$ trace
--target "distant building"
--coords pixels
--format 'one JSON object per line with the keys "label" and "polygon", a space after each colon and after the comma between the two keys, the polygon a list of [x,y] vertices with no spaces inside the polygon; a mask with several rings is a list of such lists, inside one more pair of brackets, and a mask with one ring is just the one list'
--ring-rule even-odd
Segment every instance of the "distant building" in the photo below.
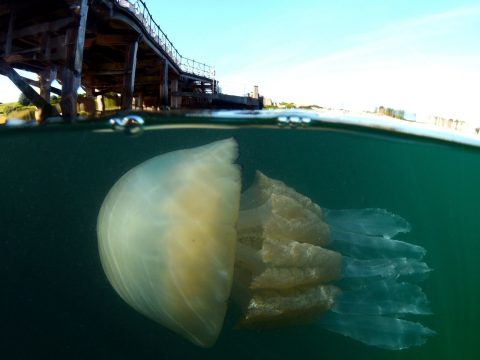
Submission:
{"label": "distant building", "polygon": [[258,85],[255,85],[254,88],[252,96],[253,98],[258,99],[259,97],[259,89]]}
{"label": "distant building", "polygon": [[267,106],[272,106],[274,105],[272,99],[270,98],[264,98],[263,102],[264,106],[269,107]]}
{"label": "distant building", "polygon": [[442,117],[436,116],[432,116],[431,118],[431,122],[435,125],[443,127],[446,127],[450,129],[459,131],[463,131],[465,127],[465,121],[463,121],[456,119],[449,118],[449,119]]}

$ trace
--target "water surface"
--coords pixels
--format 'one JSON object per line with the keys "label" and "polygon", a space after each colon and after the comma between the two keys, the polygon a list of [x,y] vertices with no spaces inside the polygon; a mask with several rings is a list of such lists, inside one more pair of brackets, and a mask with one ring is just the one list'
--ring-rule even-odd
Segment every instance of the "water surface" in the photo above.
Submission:
{"label": "water surface", "polygon": [[[477,341],[480,316],[480,237],[478,217],[480,213],[480,148],[376,130],[331,124],[292,129],[255,117],[236,120],[178,116],[147,118],[147,131],[136,137],[113,131],[104,123],[25,129],[0,129],[0,178],[1,268],[5,277],[1,307],[2,351],[6,359],[68,358],[163,359],[201,358],[210,359],[288,359],[295,358],[357,359],[480,359]],[[438,333],[423,346],[397,352],[370,347],[312,325],[266,331],[235,329],[236,308],[232,305],[216,347],[207,350],[198,348],[137,313],[121,300],[108,283],[99,261],[96,236],[96,217],[105,195],[118,178],[133,166],[156,155],[178,149],[196,146],[233,136],[239,143],[244,188],[251,183],[255,170],[260,169],[270,177],[281,180],[324,207],[336,209],[351,208],[384,208],[409,220],[413,230],[399,238],[427,248],[426,262],[435,270],[422,285],[430,300],[434,315],[421,317],[420,321]],[[179,124],[195,122],[196,127],[162,127],[164,123]]]}

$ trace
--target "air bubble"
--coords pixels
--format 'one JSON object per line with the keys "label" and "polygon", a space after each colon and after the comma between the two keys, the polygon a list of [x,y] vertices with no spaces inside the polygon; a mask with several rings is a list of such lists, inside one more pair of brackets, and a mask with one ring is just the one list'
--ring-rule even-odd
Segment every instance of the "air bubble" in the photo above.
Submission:
{"label": "air bubble", "polygon": [[305,127],[310,125],[311,123],[311,119],[307,117],[293,116],[279,116],[277,119],[277,125],[280,127],[288,127],[292,128]]}
{"label": "air bubble", "polygon": [[130,136],[138,136],[142,134],[144,130],[144,119],[137,115],[129,115],[122,118],[112,118],[108,121],[110,125],[114,131],[121,131]]}

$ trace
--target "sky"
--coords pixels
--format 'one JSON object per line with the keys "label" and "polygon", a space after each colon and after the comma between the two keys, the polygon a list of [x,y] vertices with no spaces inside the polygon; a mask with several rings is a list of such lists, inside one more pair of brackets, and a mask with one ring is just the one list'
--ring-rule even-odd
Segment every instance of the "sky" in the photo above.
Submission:
{"label": "sky", "polygon": [[[308,0],[184,0],[180,1],[146,0],[147,5],[154,18],[182,55],[214,66],[223,92],[240,95],[252,91],[254,85],[258,85],[261,94],[274,100],[357,110],[373,110],[380,105],[412,112],[479,121],[480,84],[480,3],[476,0],[402,0],[340,0],[330,1]],[[16,92],[7,88],[8,79],[0,77],[0,101],[8,101]]]}

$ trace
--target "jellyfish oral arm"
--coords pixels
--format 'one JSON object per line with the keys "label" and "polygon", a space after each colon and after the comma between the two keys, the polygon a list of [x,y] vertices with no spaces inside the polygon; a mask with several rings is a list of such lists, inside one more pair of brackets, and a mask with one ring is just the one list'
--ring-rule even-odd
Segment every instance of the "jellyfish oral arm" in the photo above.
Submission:
{"label": "jellyfish oral arm", "polygon": [[308,319],[331,331],[350,337],[369,345],[392,350],[399,350],[423,344],[434,332],[419,323],[402,319],[406,314],[417,315],[431,314],[427,297],[416,283],[427,278],[431,270],[426,263],[421,261],[426,252],[422,247],[393,239],[396,234],[410,231],[410,224],[402,218],[381,209],[339,210],[323,210],[308,199],[279,181],[271,179],[258,172],[253,185],[242,194],[238,224],[237,257],[235,266],[233,298],[240,304],[243,310],[241,325],[258,327],[303,322]]}

